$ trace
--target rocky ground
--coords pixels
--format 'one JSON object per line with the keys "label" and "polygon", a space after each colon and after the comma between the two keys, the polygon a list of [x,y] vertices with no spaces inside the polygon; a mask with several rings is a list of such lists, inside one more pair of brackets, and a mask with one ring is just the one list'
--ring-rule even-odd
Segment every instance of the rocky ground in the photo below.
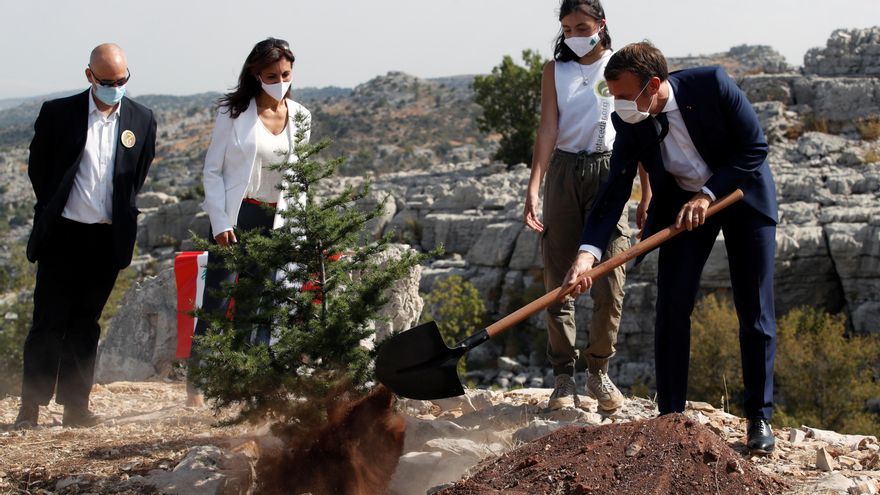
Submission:
{"label": "rocky ground", "polygon": [[[97,427],[86,429],[71,429],[61,427],[62,407],[53,403],[47,408],[41,408],[40,427],[26,431],[9,430],[19,404],[18,397],[8,397],[0,401],[0,493],[35,494],[65,494],[88,493],[139,494],[161,493],[166,486],[154,476],[169,472],[190,473],[198,470],[181,467],[181,461],[191,452],[190,460],[198,462],[198,457],[227,462],[216,446],[230,450],[253,432],[237,427],[215,427],[216,419],[208,409],[184,407],[185,393],[183,383],[148,383],[118,382],[104,386],[96,385],[92,394],[91,407],[106,420]],[[197,481],[215,489],[226,484],[227,480],[199,474],[198,478],[177,478],[178,484],[186,479],[191,487]],[[217,493],[208,491],[193,492],[180,491],[176,493]]]}
{"label": "rocky ground", "polygon": [[[652,401],[632,397],[614,415],[598,415],[595,401],[583,396],[581,408],[546,411],[547,389],[523,389],[504,393],[471,389],[466,396],[429,402],[402,400],[397,403],[407,422],[404,451],[387,493],[393,495],[430,493],[465,494],[512,493],[673,493],[665,490],[645,491],[670,486],[674,493],[747,493],[754,493],[873,494],[880,488],[880,446],[874,437],[844,435],[808,428],[776,430],[777,451],[770,457],[748,457],[744,444],[744,421],[704,403],[690,403],[686,414],[651,420],[656,414]],[[91,429],[72,429],[60,427],[61,408],[53,404],[41,412],[41,427],[27,431],[9,430],[19,404],[16,397],[0,400],[0,493],[43,494],[115,493],[222,494],[247,493],[253,481],[253,466],[258,456],[254,441],[266,443],[267,427],[219,427],[209,409],[184,407],[185,392],[181,382],[118,382],[94,387],[91,405],[106,421]],[[520,492],[512,491],[514,480]]]}

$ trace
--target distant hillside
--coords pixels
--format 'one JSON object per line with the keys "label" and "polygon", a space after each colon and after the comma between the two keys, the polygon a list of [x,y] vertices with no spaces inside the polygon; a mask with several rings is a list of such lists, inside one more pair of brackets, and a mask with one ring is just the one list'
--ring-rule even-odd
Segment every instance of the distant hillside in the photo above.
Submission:
{"label": "distant hillside", "polygon": [[54,92],[48,94],[28,97],[8,98],[0,99],[0,111],[16,107],[28,102],[37,101],[45,101],[45,100],[57,98],[73,94],[82,90],[68,90],[66,91]]}
{"label": "distant hillside", "polygon": [[[429,167],[441,163],[491,158],[496,146],[496,136],[484,136],[475,124],[481,110],[473,101],[472,74],[430,79],[421,79],[399,72],[391,72],[354,87],[294,88],[293,96],[313,113],[313,139],[330,138],[334,143],[325,156],[345,156],[347,160],[341,172],[356,175],[369,171],[380,172]],[[209,142],[219,92],[182,96],[156,95],[135,96],[136,100],[154,109],[160,122],[157,157],[145,188],[185,197],[197,195],[203,158]],[[752,73],[776,73],[790,71],[782,56],[769,47],[742,45],[723,53],[668,59],[672,69],[711,64],[723,65],[736,79]],[[24,99],[16,106],[0,110],[0,150],[25,149],[32,135],[32,127],[42,101],[57,94]],[[0,104],[13,104],[14,100],[2,100]]]}
{"label": "distant hillside", "polygon": [[681,57],[672,57],[667,59],[670,71],[693,67],[711,65],[718,65],[724,67],[728,74],[735,79],[740,79],[744,76],[758,73],[771,74],[790,72],[794,69],[789,66],[782,55],[771,47],[763,45],[739,45],[726,52],[704,55]]}
{"label": "distant hillside", "polygon": [[333,140],[332,154],[349,157],[343,172],[356,173],[371,170],[378,172],[426,167],[440,162],[461,161],[486,156],[485,149],[494,145],[481,134],[475,125],[480,109],[473,101],[469,79],[453,78],[426,80],[398,72],[391,72],[360,85],[346,98],[325,98],[305,103],[313,113],[313,138],[329,137]]}
{"label": "distant hillside", "polygon": [[[493,146],[493,142],[482,136],[474,123],[480,109],[472,101],[471,76],[456,76],[425,80],[397,72],[375,78],[353,89],[337,87],[294,88],[293,97],[313,113],[313,139],[330,138],[334,142],[326,157],[343,156],[348,158],[342,173],[358,174],[368,170],[379,171],[419,168],[446,161],[458,161],[488,156],[484,148]],[[156,113],[160,125],[157,156],[147,188],[175,194],[196,194],[203,157],[209,141],[219,92],[182,96],[156,95],[135,96],[135,100],[153,109]],[[17,106],[0,111],[0,149],[26,147],[32,135],[32,126],[44,97],[27,99]]]}

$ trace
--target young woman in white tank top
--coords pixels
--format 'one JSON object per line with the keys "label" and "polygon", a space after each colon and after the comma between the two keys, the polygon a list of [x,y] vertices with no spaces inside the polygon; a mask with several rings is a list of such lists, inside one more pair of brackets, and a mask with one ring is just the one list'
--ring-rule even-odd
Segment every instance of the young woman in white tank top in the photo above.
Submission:
{"label": "young woman in white tank top", "polygon": [[[582,228],[602,181],[607,177],[610,155],[616,133],[610,119],[614,103],[604,79],[604,69],[611,55],[611,41],[603,8],[599,0],[562,0],[559,11],[561,31],[555,43],[554,60],[544,66],[542,78],[541,114],[523,215],[525,224],[542,235],[545,288],[550,291],[560,285],[569,266],[577,255]],[[621,406],[624,398],[609,378],[608,364],[615,351],[614,346],[620,321],[625,273],[622,266],[605,279],[597,280],[591,292],[594,301],[588,348],[584,349],[589,376],[586,386],[587,393],[598,400],[600,409],[609,411]],[[552,409],[579,405],[573,376],[579,352],[575,347],[576,331],[573,300],[548,307],[548,359],[554,370],[555,382],[548,406]],[[611,243],[607,254],[613,255],[629,247],[629,230],[625,213],[618,223],[619,231]],[[650,198],[650,189],[645,189],[636,224],[641,228]],[[538,215],[539,191],[544,181],[543,223]],[[640,167],[641,184],[648,184],[647,178]]]}

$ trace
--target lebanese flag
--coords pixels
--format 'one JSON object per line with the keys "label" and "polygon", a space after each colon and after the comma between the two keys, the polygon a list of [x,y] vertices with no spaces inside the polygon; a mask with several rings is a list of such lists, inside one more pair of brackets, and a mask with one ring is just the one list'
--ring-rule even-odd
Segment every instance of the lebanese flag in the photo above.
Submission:
{"label": "lebanese flag", "polygon": [[189,314],[196,308],[201,307],[204,292],[207,267],[208,252],[204,251],[180,252],[175,258],[174,267],[177,296],[177,342],[176,357],[181,359],[190,357],[193,334],[198,319]]}

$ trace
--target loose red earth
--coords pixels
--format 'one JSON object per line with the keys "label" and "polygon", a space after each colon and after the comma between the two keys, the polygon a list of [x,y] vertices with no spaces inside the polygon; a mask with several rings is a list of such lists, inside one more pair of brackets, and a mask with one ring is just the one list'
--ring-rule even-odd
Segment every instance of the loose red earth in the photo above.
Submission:
{"label": "loose red earth", "polygon": [[782,481],[763,472],[727,445],[725,441],[708,428],[680,414],[672,414],[649,420],[592,427],[565,427],[485,464],[470,478],[440,492],[444,495],[486,495],[490,494],[525,495],[551,494],[558,495],[637,495],[769,494],[780,493],[787,487]]}

